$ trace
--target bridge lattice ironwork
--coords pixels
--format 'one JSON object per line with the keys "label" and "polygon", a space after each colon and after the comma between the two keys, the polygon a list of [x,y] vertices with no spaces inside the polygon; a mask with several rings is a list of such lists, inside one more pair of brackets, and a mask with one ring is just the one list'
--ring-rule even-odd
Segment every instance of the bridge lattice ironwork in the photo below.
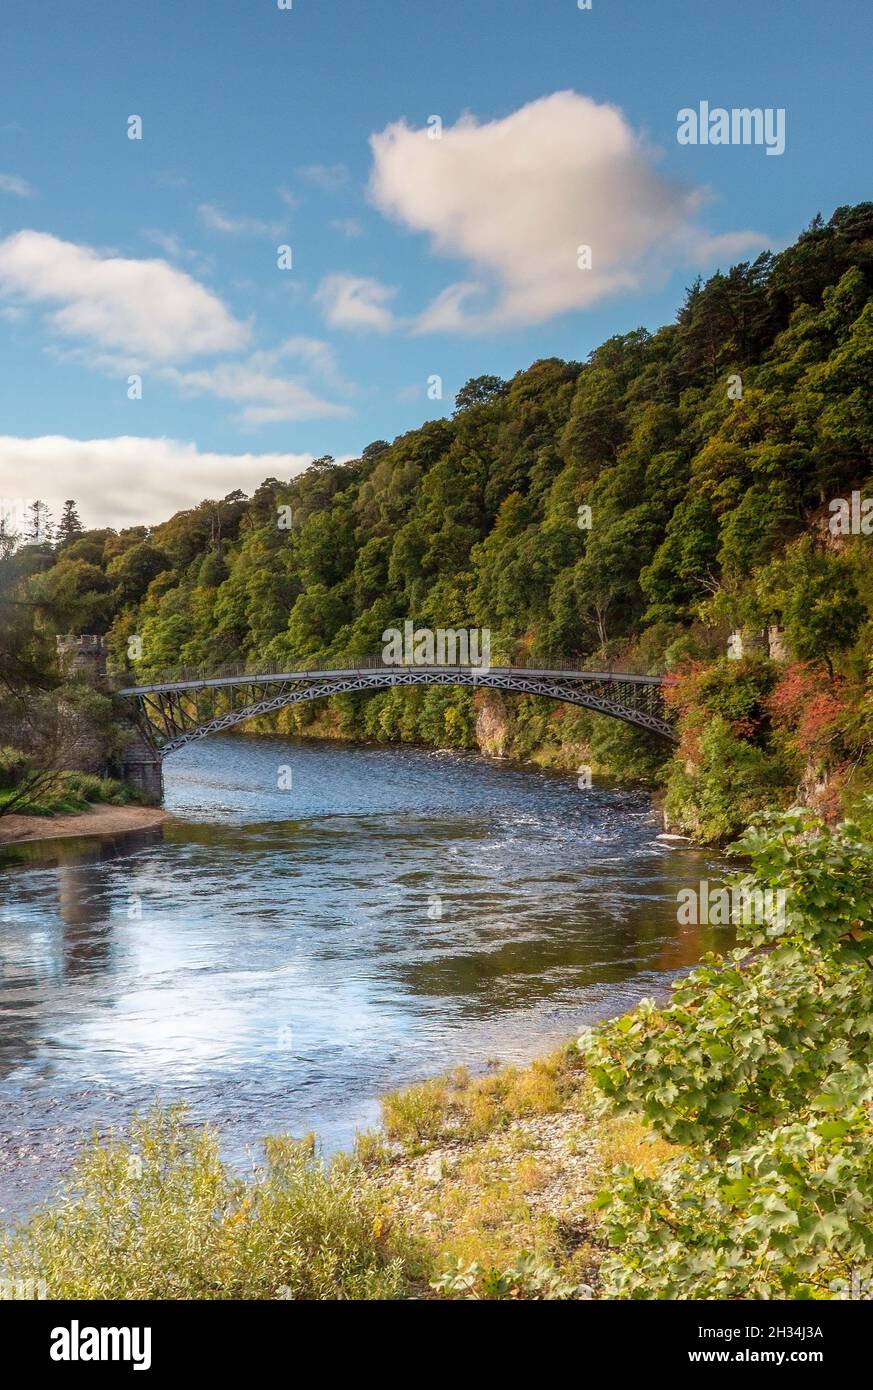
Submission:
{"label": "bridge lattice ironwork", "polygon": [[542,696],[550,700],[576,705],[615,718],[675,742],[676,732],[664,704],[661,676],[615,670],[593,671],[566,663],[480,667],[473,665],[389,665],[380,658],[355,658],[353,664],[296,670],[226,668],[210,675],[184,669],[148,683],[120,686],[117,695],[136,702],[140,724],[162,758],[196,740],[296,704],[340,694],[366,693],[407,686],[458,686]]}

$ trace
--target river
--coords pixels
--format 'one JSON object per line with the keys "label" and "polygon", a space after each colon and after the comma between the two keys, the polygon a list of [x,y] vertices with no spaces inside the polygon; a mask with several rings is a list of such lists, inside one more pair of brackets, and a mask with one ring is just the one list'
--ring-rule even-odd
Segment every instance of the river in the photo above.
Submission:
{"label": "river", "polygon": [[154,1099],[186,1101],[194,1118],[216,1124],[229,1159],[238,1164],[263,1134],[317,1132],[326,1151],[348,1145],[355,1131],[378,1121],[378,1094],[462,1063],[480,1071],[492,1060],[528,1060],[594,1019],[620,1012],[725,941],[717,929],[677,927],[675,894],[723,871],[717,857],[658,839],[659,825],[646,794],[598,787],[580,791],[575,778],[452,752],[232,735],[196,743],[167,761],[166,805],[176,818],[161,829],[111,840],[56,841],[0,854],[0,1220],[20,1215],[49,1193],[86,1133],[119,1125]]}

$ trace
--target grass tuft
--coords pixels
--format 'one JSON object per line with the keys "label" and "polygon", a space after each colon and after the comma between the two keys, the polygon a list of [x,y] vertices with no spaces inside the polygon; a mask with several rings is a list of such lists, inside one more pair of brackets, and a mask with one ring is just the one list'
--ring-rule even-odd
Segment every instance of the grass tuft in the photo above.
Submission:
{"label": "grass tuft", "polygon": [[582,1062],[575,1044],[569,1044],[549,1057],[534,1062],[527,1067],[507,1067],[495,1073],[472,1079],[465,1068],[388,1095],[382,1099],[382,1122],[388,1137],[405,1145],[410,1151],[437,1140],[454,1141],[481,1138],[494,1131],[508,1127],[515,1120],[526,1117],[556,1113],[574,1090]]}

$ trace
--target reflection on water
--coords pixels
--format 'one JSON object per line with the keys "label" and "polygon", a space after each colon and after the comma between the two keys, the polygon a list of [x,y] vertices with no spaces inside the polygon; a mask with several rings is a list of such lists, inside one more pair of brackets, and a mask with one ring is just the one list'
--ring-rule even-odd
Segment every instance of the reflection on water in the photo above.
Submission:
{"label": "reflection on water", "polygon": [[[20,1211],[49,1188],[83,1133],[118,1123],[156,1097],[187,1100],[195,1117],[218,1125],[231,1159],[265,1132],[318,1130],[328,1146],[347,1143],[356,1127],[374,1122],[377,1093],[460,1062],[481,1068],[489,1058],[526,1059],[596,1017],[618,1012],[725,942],[718,929],[676,927],[676,892],[720,871],[702,852],[663,843],[644,795],[603,789],[580,792],[573,779],[454,754],[233,736],[196,744],[167,763],[167,806],[178,818],[161,829],[124,837],[19,846],[0,859],[0,1094],[5,1122],[0,1139],[0,1210]],[[278,790],[278,768],[291,765],[294,790]]]}

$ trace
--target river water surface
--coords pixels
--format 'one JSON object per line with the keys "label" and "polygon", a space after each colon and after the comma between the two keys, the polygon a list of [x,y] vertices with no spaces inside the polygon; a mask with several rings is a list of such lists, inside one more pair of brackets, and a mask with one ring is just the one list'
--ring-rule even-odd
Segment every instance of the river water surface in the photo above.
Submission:
{"label": "river water surface", "polygon": [[317,1132],[327,1150],[348,1144],[355,1130],[377,1122],[379,1093],[461,1063],[481,1070],[492,1060],[527,1060],[595,1019],[621,1011],[723,942],[714,931],[676,926],[676,891],[722,874],[711,855],[657,839],[660,827],[645,794],[608,789],[578,790],[575,778],[448,752],[237,736],[198,742],[167,761],[166,805],[176,818],[160,830],[116,839],[56,842],[0,853],[0,1220],[22,1213],[50,1191],[86,1133],[122,1123],[154,1099],[187,1101],[194,1119],[214,1122],[234,1163],[264,1134]]}

